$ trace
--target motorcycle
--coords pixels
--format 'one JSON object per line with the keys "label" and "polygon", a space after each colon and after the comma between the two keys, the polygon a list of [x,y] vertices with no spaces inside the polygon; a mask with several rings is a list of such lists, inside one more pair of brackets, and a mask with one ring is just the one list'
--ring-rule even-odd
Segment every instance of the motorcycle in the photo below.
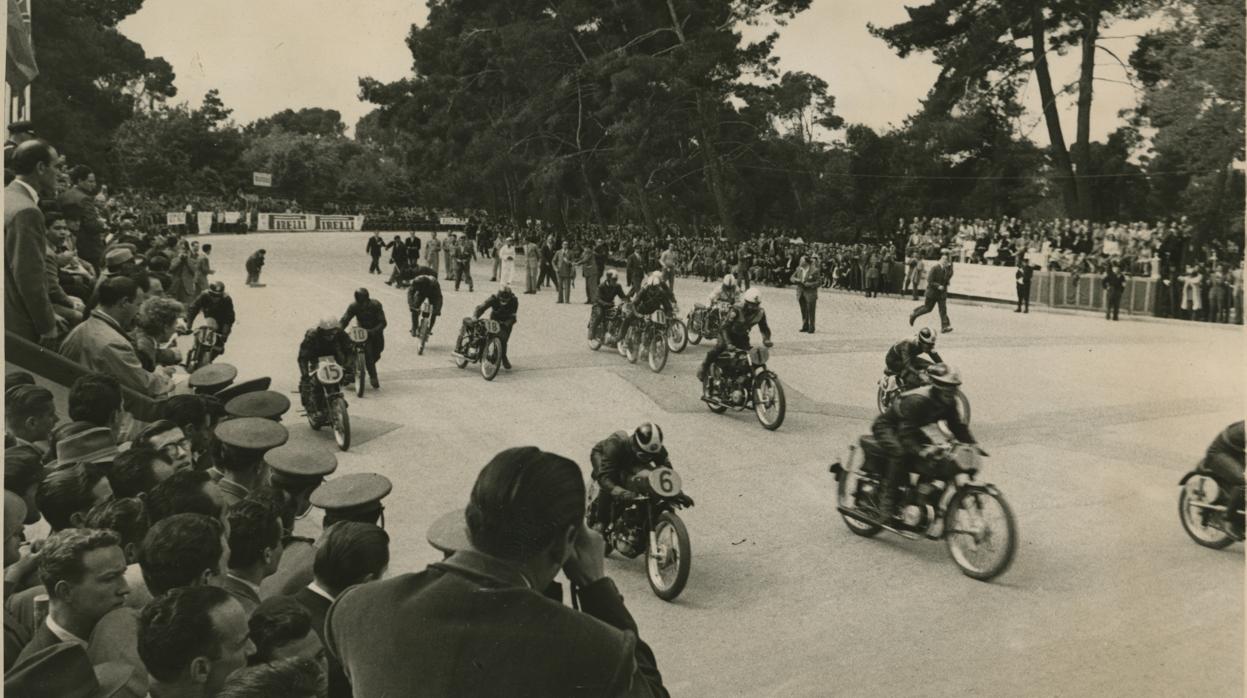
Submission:
{"label": "motorcycle", "polygon": [[[596,351],[604,345],[615,345],[622,356],[623,350],[618,340],[623,319],[631,310],[631,304],[626,303],[619,307],[610,309],[606,318],[598,325],[598,320],[602,312],[602,307],[595,304],[591,313],[590,327],[592,336],[587,340],[590,350]],[[592,329],[597,325],[596,330]]]}
{"label": "motorcycle", "polygon": [[686,319],[686,323],[688,335],[688,341],[695,345],[699,344],[704,337],[712,339],[718,336],[726,310],[729,306],[723,303],[716,303],[712,308],[702,304],[696,304]]}
{"label": "motorcycle", "polygon": [[1235,511],[1230,511],[1229,507],[1235,488],[1243,486],[1238,484],[1225,482],[1202,461],[1181,479],[1178,503],[1180,520],[1186,533],[1199,545],[1213,549],[1222,549],[1234,543],[1244,541],[1245,512],[1241,497]]}
{"label": "motorcycle", "polygon": [[352,344],[353,351],[354,379],[357,397],[363,397],[366,385],[366,367],[367,361],[366,357],[368,333],[366,329],[358,326],[353,326],[348,329],[348,336]]}
{"label": "motorcycle", "polygon": [[672,353],[681,353],[687,346],[689,342],[689,335],[685,323],[679,319],[679,309],[678,304],[673,304],[673,311],[666,321],[666,333],[668,350]]}
{"label": "motorcycle", "polygon": [[625,356],[630,363],[636,363],[643,351],[646,355],[648,364],[653,372],[658,373],[665,367],[669,355],[667,314],[660,308],[648,316],[635,320],[629,328],[628,334],[621,342]]}
{"label": "motorcycle", "polygon": [[455,346],[458,348],[452,354],[456,366],[463,370],[469,362],[479,362],[482,378],[491,382],[497,375],[501,366],[502,348],[500,323],[490,318],[475,319],[466,317]]}
{"label": "motorcycle", "polygon": [[193,344],[186,357],[185,366],[188,373],[192,373],[196,370],[212,362],[214,358],[223,351],[221,347],[223,339],[215,320],[207,319],[205,324],[193,330]]}
{"label": "motorcycle", "polygon": [[[877,385],[877,406],[880,414],[885,413],[898,396],[921,385],[906,389],[902,388],[899,384],[897,375],[885,369]],[[963,424],[969,426],[971,417],[971,408],[967,396],[958,388],[955,397],[958,414]],[[930,381],[926,369],[918,373],[922,386],[929,385]],[[941,432],[947,437],[952,436],[942,421],[938,425]]]}
{"label": "motorcycle", "polygon": [[753,409],[761,425],[768,430],[776,430],[782,425],[786,412],[786,400],[782,384],[775,373],[767,369],[768,349],[764,346],[754,346],[747,351],[731,348],[720,355],[707,371],[703,383],[702,399],[713,413],[722,414],[729,408],[736,410]]}
{"label": "motorcycle", "polygon": [[[837,509],[850,531],[868,539],[885,529],[908,539],[944,540],[951,557],[964,574],[978,580],[987,581],[1005,572],[1011,564],[1017,545],[1017,526],[1011,510],[999,490],[992,484],[975,482],[980,470],[979,457],[984,454],[977,446],[951,441],[937,446],[919,470],[900,483],[897,501],[901,511],[894,517],[885,517],[879,509],[888,458],[871,436],[862,436],[859,448],[852,444],[843,465],[838,460],[829,467],[837,482]],[[985,513],[990,507],[996,514],[990,523]]]}
{"label": "motorcycle", "polygon": [[314,375],[319,403],[325,407],[321,410],[309,410],[306,414],[309,424],[313,430],[317,431],[324,426],[332,426],[336,443],[341,451],[347,451],[350,445],[351,435],[347,402],[342,392],[341,386],[346,376],[346,372],[337,362],[334,357],[326,357],[318,358]]}
{"label": "motorcycle", "polygon": [[[668,466],[639,471],[629,479],[628,487],[638,495],[634,500],[615,500],[610,523],[603,532],[608,555],[612,550],[632,560],[645,552],[647,578],[652,590],[662,600],[671,601],[679,595],[687,583],[691,567],[691,545],[688,532],[676,510],[686,505],[678,499],[682,492],[682,483],[678,474]],[[591,504],[597,497],[598,487],[595,481],[590,487],[589,498]]]}
{"label": "motorcycle", "polygon": [[422,355],[426,346],[432,322],[432,307],[431,303],[428,299],[424,299],[421,304],[417,332],[419,340],[418,355]]}

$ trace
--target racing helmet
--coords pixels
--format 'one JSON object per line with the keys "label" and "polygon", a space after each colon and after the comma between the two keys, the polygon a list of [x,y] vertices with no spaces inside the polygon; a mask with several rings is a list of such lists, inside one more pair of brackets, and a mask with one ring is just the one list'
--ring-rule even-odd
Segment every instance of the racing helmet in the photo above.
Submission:
{"label": "racing helmet", "polygon": [[225,287],[223,282],[217,281],[209,283],[208,290],[211,295],[219,296],[224,294]]}
{"label": "racing helmet", "polygon": [[329,315],[322,318],[318,323],[317,328],[322,331],[326,331],[334,330],[339,328],[339,320],[337,317]]}
{"label": "racing helmet", "polygon": [[659,285],[662,281],[662,276],[661,272],[655,271],[648,274],[642,282],[642,286],[654,286]]}
{"label": "racing helmet", "polygon": [[616,280],[617,276],[616,272],[612,269],[606,269],[604,276],[604,281],[609,282],[613,282]]}
{"label": "racing helmet", "polygon": [[361,287],[354,292],[354,297],[357,302],[364,303],[370,300],[370,296],[369,291],[365,288]]}
{"label": "racing helmet", "polygon": [[512,294],[513,292],[509,283],[501,283],[498,292],[498,296],[507,296]]}
{"label": "racing helmet", "polygon": [[743,303],[758,306],[761,304],[761,295],[756,287],[751,287],[744,292],[741,298]]}
{"label": "racing helmet", "polygon": [[663,436],[661,428],[655,423],[651,422],[645,422],[638,426],[634,431],[632,437],[633,446],[639,451],[650,454],[656,454],[663,448]]}
{"label": "racing helmet", "polygon": [[729,273],[724,276],[722,281],[722,285],[726,288],[734,288],[736,285],[736,280],[734,275]]}
{"label": "racing helmet", "polygon": [[934,347],[936,343],[936,335],[932,329],[928,327],[924,327],[919,332],[916,338],[919,343],[928,347]]}
{"label": "racing helmet", "polygon": [[959,371],[955,368],[946,364],[941,363],[930,366],[927,370],[927,374],[931,381],[933,386],[939,389],[951,391],[956,389],[962,382]]}

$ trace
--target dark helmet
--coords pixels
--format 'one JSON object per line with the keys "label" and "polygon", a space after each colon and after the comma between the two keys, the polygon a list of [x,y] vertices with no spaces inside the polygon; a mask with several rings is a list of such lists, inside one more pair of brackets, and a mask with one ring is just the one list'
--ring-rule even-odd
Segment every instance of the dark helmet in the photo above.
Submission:
{"label": "dark helmet", "polygon": [[365,288],[361,287],[354,292],[354,297],[356,301],[360,303],[364,303],[370,300],[370,296],[369,291]]}
{"label": "dark helmet", "polygon": [[932,329],[928,327],[923,327],[917,335],[918,342],[923,345],[929,347],[934,347],[936,343],[936,335]]}
{"label": "dark helmet", "polygon": [[209,284],[208,289],[209,293],[215,296],[220,296],[224,294],[225,287],[223,282],[219,281],[214,281]]}
{"label": "dark helmet", "polygon": [[650,422],[645,422],[638,426],[634,431],[632,437],[632,441],[635,448],[639,451],[651,454],[656,454],[663,448],[663,434],[661,429],[656,423]]}

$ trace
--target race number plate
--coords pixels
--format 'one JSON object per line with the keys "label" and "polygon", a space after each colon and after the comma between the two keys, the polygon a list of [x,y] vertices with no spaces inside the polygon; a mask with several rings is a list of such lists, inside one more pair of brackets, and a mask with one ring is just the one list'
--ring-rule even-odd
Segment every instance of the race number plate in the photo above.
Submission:
{"label": "race number plate", "polygon": [[342,379],[344,374],[343,370],[332,357],[320,357],[318,361],[317,377],[320,382],[326,384],[330,385],[339,383]]}
{"label": "race number plate", "polygon": [[496,334],[500,333],[500,324],[496,321],[492,319],[486,319],[484,321],[487,332],[491,334]]}
{"label": "race number plate", "polygon": [[349,336],[352,341],[357,343],[361,343],[366,341],[368,337],[368,331],[361,327],[356,326],[350,328],[348,331]]}
{"label": "race number plate", "polygon": [[682,493],[682,483],[680,477],[673,469],[664,467],[651,470],[648,475],[648,479],[651,487],[656,494],[665,497],[673,497]]}

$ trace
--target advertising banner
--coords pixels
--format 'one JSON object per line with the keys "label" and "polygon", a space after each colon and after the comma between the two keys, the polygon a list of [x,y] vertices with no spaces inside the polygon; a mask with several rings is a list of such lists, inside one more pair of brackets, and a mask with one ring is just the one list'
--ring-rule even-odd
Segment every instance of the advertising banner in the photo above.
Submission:
{"label": "advertising banner", "polygon": [[361,230],[363,226],[363,216],[335,215],[317,215],[316,229],[324,231],[354,231]]}
{"label": "advertising banner", "polygon": [[178,225],[187,225],[186,212],[168,212],[166,215],[166,224],[171,226]]}
{"label": "advertising banner", "polygon": [[223,222],[227,224],[236,224],[240,222],[242,217],[242,212],[223,212]]}
{"label": "advertising banner", "polygon": [[[997,266],[961,263],[954,263],[952,279],[949,284],[949,295],[956,296],[1011,301],[1016,301],[1016,293],[1015,266]],[[928,276],[930,268],[939,262],[931,260],[924,260],[923,265],[925,271],[924,278]]]}
{"label": "advertising banner", "polygon": [[213,221],[213,212],[198,212],[197,216],[198,234],[206,234],[211,232]]}
{"label": "advertising banner", "polygon": [[440,217],[439,220],[440,225],[445,226],[466,226],[467,223],[467,219],[458,217]]}
{"label": "advertising banner", "polygon": [[253,172],[253,185],[259,187],[272,187],[272,175],[269,173],[257,172]]}

